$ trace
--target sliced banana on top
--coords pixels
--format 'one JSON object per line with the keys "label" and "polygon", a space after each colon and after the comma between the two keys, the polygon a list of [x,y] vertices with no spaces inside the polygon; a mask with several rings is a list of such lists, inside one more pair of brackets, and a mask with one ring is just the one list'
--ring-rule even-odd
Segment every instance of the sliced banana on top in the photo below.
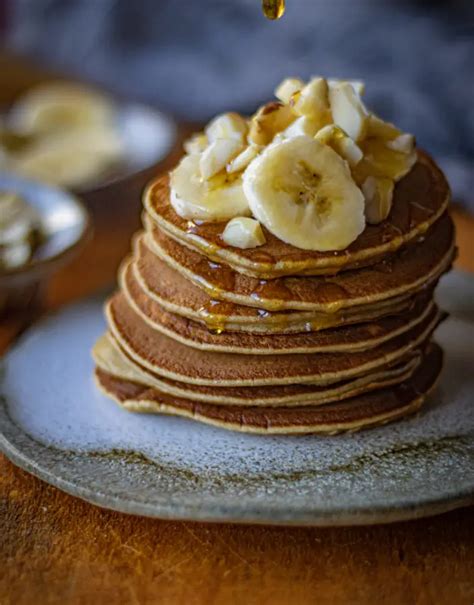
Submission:
{"label": "sliced banana on top", "polygon": [[106,96],[90,88],[76,84],[61,82],[54,82],[45,84],[31,89],[18,100],[12,109],[11,116],[12,126],[21,132],[38,135],[54,132],[60,132],[73,128],[87,128],[112,123],[115,111],[113,104]]}
{"label": "sliced banana on top", "polygon": [[364,206],[364,196],[353,180],[346,162],[332,149],[307,136],[300,136],[270,145],[249,166],[243,175],[243,188],[253,214],[267,229],[280,239],[299,248],[319,251],[340,250],[345,248],[358,237],[365,227]]}
{"label": "sliced banana on top", "polygon": [[200,155],[194,154],[182,158],[179,164],[170,174],[170,201],[177,214],[183,218],[214,222],[228,220],[237,216],[250,216],[249,206],[243,190],[241,177],[222,172],[208,180],[202,178],[200,166]]}

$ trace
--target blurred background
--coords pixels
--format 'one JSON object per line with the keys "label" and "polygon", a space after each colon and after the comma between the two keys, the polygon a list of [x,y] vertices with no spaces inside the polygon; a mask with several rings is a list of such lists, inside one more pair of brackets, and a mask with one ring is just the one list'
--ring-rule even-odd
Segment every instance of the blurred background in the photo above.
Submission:
{"label": "blurred background", "polygon": [[268,99],[277,83],[284,77],[291,75],[305,77],[316,74],[364,79],[367,84],[366,103],[382,116],[417,136],[418,143],[436,156],[448,174],[457,199],[474,207],[474,0],[287,0],[284,18],[271,22],[263,17],[259,0],[0,0],[0,19],[4,47],[43,64],[102,84],[122,95],[157,106],[180,119],[205,121],[217,112],[232,109],[251,113],[258,103]]}

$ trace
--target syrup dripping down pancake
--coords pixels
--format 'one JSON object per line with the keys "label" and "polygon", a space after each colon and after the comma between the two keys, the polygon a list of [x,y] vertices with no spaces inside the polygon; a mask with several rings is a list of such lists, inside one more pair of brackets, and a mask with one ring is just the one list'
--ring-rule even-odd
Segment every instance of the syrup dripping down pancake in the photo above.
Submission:
{"label": "syrup dripping down pancake", "polygon": [[231,386],[252,386],[311,383],[316,384],[329,384],[363,375],[398,361],[425,342],[442,319],[442,315],[436,309],[410,331],[379,346],[364,351],[347,354],[328,353],[273,355],[241,355],[203,351],[186,346],[154,330],[133,311],[123,294],[113,295],[106,308],[107,321],[110,331],[121,347],[133,361],[159,375],[170,379],[193,384]]}
{"label": "syrup dripping down pancake", "polygon": [[[291,311],[273,312],[228,302],[223,302],[210,298],[208,294],[169,266],[155,255],[144,245],[142,236],[135,239],[132,269],[134,277],[147,297],[156,302],[167,311],[205,325],[210,330],[244,332],[259,334],[284,334],[322,330],[333,327],[373,320],[386,316],[410,311],[415,301],[411,295],[404,295],[376,303],[325,313],[314,311]],[[120,280],[123,284],[124,268],[121,272]]]}
{"label": "syrup dripping down pancake", "polygon": [[145,237],[145,243],[153,253],[190,281],[204,289],[211,298],[272,311],[293,310],[325,312],[329,314],[345,308],[373,304],[395,297],[414,294],[437,280],[451,265],[454,254],[454,228],[451,218],[446,213],[430,230],[421,242],[400,252],[379,265],[342,273],[329,277],[288,277],[271,280],[261,280],[238,273],[229,267],[210,262],[203,256],[179,244],[156,229]]}
{"label": "syrup dripping down pancake", "polygon": [[391,316],[369,322],[321,331],[306,332],[290,335],[274,335],[209,331],[207,327],[186,318],[167,311],[145,293],[134,276],[132,266],[128,265],[125,269],[121,280],[122,290],[130,306],[151,328],[185,345],[208,351],[245,354],[276,354],[330,352],[355,352],[379,345],[410,330],[423,321],[433,309],[432,292],[422,292],[410,311],[403,315]]}

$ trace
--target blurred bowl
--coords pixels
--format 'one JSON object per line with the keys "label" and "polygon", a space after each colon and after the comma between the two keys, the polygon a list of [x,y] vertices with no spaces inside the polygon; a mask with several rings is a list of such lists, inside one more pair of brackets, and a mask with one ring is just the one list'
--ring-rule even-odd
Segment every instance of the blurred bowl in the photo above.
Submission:
{"label": "blurred bowl", "polygon": [[121,183],[126,180],[157,165],[164,160],[171,151],[177,140],[177,128],[175,123],[171,118],[159,111],[140,104],[128,103],[118,103],[117,108],[115,122],[116,129],[125,151],[123,160],[118,167],[114,168],[98,181],[89,183],[85,186],[77,189],[77,193],[84,196],[92,191],[108,187],[114,184]]}
{"label": "blurred bowl", "polygon": [[40,301],[42,288],[53,273],[70,261],[76,255],[92,233],[91,222],[87,210],[73,195],[57,188],[31,181],[6,173],[0,173],[0,190],[16,192],[26,200],[36,211],[40,218],[41,241],[28,263],[12,270],[0,270],[0,315],[6,314],[6,312],[32,310],[37,307]]}
{"label": "blurred bowl", "polygon": [[[159,111],[141,104],[117,100],[115,104],[114,128],[123,146],[123,158],[98,178],[78,187],[68,188],[75,194],[80,196],[88,208],[97,216],[108,212],[130,215],[130,211],[139,212],[141,192],[148,181],[161,169],[167,168],[163,163],[177,146],[179,135],[177,126],[172,118]],[[3,113],[3,121],[6,127],[15,130],[18,119],[18,111],[14,103],[10,110]]]}

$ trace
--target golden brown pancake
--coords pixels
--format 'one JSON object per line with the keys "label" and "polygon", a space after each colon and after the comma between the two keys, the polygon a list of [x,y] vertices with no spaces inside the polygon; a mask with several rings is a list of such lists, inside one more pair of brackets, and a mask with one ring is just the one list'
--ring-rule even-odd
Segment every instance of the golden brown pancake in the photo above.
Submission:
{"label": "golden brown pancake", "polygon": [[152,373],[127,357],[110,335],[106,333],[98,340],[93,349],[93,357],[97,367],[107,373],[119,378],[147,386],[176,397],[220,405],[267,406],[273,407],[286,406],[315,406],[337,401],[377,389],[397,384],[409,379],[421,361],[421,351],[417,350],[409,354],[398,364],[384,368],[355,379],[344,381],[328,386],[306,385],[294,385],[243,387],[223,387],[211,385],[193,385],[170,380]]}
{"label": "golden brown pancake", "polygon": [[176,398],[151,388],[115,377],[99,369],[96,370],[96,378],[101,389],[127,409],[132,411],[178,415],[224,428],[245,432],[269,434],[276,433],[292,434],[305,433],[318,433],[333,434],[343,431],[352,431],[388,422],[414,412],[419,409],[429,393],[433,390],[442,367],[442,350],[433,342],[427,350],[423,361],[410,379],[401,385],[371,392],[338,403],[317,407],[262,408],[258,407],[220,406]]}
{"label": "golden brown pancake", "polygon": [[128,265],[125,269],[122,282],[122,290],[129,304],[138,315],[154,329],[181,343],[198,349],[211,351],[244,354],[275,354],[329,352],[353,352],[379,345],[410,330],[428,316],[434,305],[431,292],[423,293],[412,309],[404,315],[393,316],[360,324],[314,332],[305,332],[292,335],[275,335],[223,332],[218,334],[195,322],[184,317],[168,312],[145,293],[134,276],[132,266]]}
{"label": "golden brown pancake", "polygon": [[[242,331],[260,334],[278,333],[285,334],[321,330],[333,327],[369,321],[386,316],[410,311],[416,299],[409,295],[401,296],[377,303],[339,310],[329,314],[311,311],[292,311],[272,312],[233,303],[212,300],[208,294],[158,258],[143,243],[142,238],[138,236],[135,240],[135,253],[132,265],[133,275],[146,295],[168,311],[203,324],[213,331]],[[119,281],[123,282],[123,270]]]}
{"label": "golden brown pancake", "polygon": [[107,306],[107,318],[110,331],[121,347],[132,360],[155,373],[170,379],[193,384],[231,386],[250,386],[311,383],[316,384],[329,384],[363,375],[398,361],[425,342],[442,319],[439,312],[435,311],[410,331],[381,345],[362,351],[349,354],[326,353],[274,355],[240,355],[202,351],[184,345],[154,330],[133,311],[123,294],[119,293],[112,297]]}
{"label": "golden brown pancake", "polygon": [[376,263],[414,240],[427,231],[446,210],[450,197],[449,187],[443,174],[434,162],[426,153],[419,151],[419,160],[409,174],[396,184],[391,212],[387,220],[377,225],[368,225],[362,234],[345,250],[337,252],[321,252],[301,250],[283,242],[264,229],[266,244],[256,249],[243,250],[226,245],[221,238],[225,223],[206,223],[198,225],[178,216],[169,202],[169,180],[167,175],[160,177],[149,186],[144,196],[144,205],[154,223],[172,238],[218,262],[224,262],[241,272],[258,278],[272,278],[284,275],[315,275],[355,268]]}
{"label": "golden brown pancake", "polygon": [[157,229],[145,237],[145,243],[160,258],[186,278],[205,290],[211,298],[272,311],[297,310],[333,313],[340,309],[371,304],[399,296],[415,293],[436,282],[452,263],[454,252],[454,227],[450,216],[446,213],[429,231],[418,244],[405,249],[379,264],[356,271],[346,271],[330,277],[286,277],[270,280],[261,280],[238,273],[229,267],[210,262],[204,256],[179,244]]}

